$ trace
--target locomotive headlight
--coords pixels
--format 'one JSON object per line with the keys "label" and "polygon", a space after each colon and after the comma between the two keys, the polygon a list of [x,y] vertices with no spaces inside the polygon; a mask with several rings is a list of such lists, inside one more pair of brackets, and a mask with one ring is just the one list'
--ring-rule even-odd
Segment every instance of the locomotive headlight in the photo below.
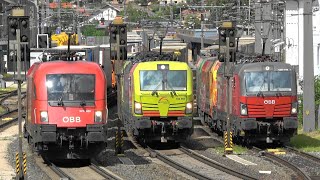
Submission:
{"label": "locomotive headlight", "polygon": [[291,112],[291,114],[297,114],[298,107],[298,103],[297,102],[293,102],[295,103],[292,103]]}
{"label": "locomotive headlight", "polygon": [[186,112],[185,113],[187,114],[191,114],[193,111],[193,107],[191,102],[188,102],[186,105]]}
{"label": "locomotive headlight", "polygon": [[41,110],[40,115],[41,122],[48,122],[48,113],[46,111],[42,111]]}
{"label": "locomotive headlight", "polygon": [[100,111],[96,111],[95,114],[95,122],[102,122],[102,112]]}
{"label": "locomotive headlight", "polygon": [[135,114],[142,114],[142,107],[141,103],[135,102],[134,106],[134,110]]}
{"label": "locomotive headlight", "polygon": [[247,109],[247,105],[245,104],[240,103],[240,114],[243,115],[247,115],[248,114]]}

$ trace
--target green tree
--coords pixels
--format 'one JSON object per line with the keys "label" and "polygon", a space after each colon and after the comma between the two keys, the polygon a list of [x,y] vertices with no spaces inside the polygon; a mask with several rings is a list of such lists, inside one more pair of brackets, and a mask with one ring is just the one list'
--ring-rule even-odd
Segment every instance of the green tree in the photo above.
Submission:
{"label": "green tree", "polygon": [[[315,99],[315,118],[316,126],[317,128],[318,116],[318,110],[320,103],[320,75],[316,76],[315,75],[314,82]],[[303,121],[303,95],[300,95],[298,98],[300,103],[299,104],[299,112],[298,116],[299,124],[302,125]]]}
{"label": "green tree", "polygon": [[190,15],[189,15],[185,18],[185,22],[184,26],[187,27],[188,27],[192,28],[197,29],[201,28],[201,22],[200,20],[196,15],[192,14]]}
{"label": "green tree", "polygon": [[106,36],[106,29],[96,29],[96,25],[87,25],[83,27],[82,28],[81,30],[83,35],[86,36]]}

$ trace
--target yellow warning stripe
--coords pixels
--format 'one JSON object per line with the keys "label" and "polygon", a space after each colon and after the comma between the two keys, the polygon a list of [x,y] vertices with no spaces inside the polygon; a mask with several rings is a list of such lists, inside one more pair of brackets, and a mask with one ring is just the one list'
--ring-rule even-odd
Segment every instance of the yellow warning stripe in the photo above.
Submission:
{"label": "yellow warning stripe", "polygon": [[4,121],[8,121],[14,119],[12,117],[9,117],[1,119]]}
{"label": "yellow warning stripe", "polygon": [[281,152],[275,152],[272,154],[278,155],[282,155],[287,153],[283,151]]}
{"label": "yellow warning stripe", "polygon": [[267,152],[279,152],[281,150],[277,149],[267,149]]}

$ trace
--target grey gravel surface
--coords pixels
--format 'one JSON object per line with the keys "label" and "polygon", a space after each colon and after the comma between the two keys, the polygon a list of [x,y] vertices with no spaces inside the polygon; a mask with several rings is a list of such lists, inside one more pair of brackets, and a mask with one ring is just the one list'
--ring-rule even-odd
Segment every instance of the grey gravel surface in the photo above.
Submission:
{"label": "grey gravel surface", "polygon": [[304,158],[293,153],[288,153],[286,154],[281,156],[281,157],[295,165],[303,171],[307,173],[308,175],[315,176],[319,176],[320,174],[320,164],[308,159]]}
{"label": "grey gravel surface", "polygon": [[[28,146],[27,140],[23,139],[23,151],[26,152],[27,158],[27,176],[28,180],[40,180],[38,179],[45,180],[50,180],[50,179],[36,164],[33,157],[34,155],[31,151],[31,150]],[[8,147],[8,158],[9,162],[11,162],[12,165],[15,169],[15,155],[17,151],[18,153],[18,138],[15,138],[12,142]]]}
{"label": "grey gravel surface", "polygon": [[239,178],[233,176],[221,171],[207,165],[192,158],[187,155],[183,154],[180,155],[170,156],[170,159],[174,160],[174,161],[187,167],[196,172],[198,172],[203,175],[210,178],[214,179],[229,180],[238,180]]}
{"label": "grey gravel surface", "polygon": [[[222,154],[218,154],[213,148],[210,148],[203,151],[201,151],[197,150],[197,152],[224,165],[228,167],[232,167],[233,169],[238,171],[241,172],[246,172],[246,174],[256,177],[259,179],[283,179],[281,180],[289,179],[287,180],[292,179],[292,178],[294,174],[286,169],[276,165],[268,160],[263,158],[258,155],[247,154],[237,155],[241,158],[256,164],[258,165],[244,165],[228,158],[227,157],[223,157]],[[262,174],[258,172],[261,171],[271,171],[271,174]]]}
{"label": "grey gravel surface", "polygon": [[[277,179],[288,180],[293,178],[295,173],[274,163],[264,157],[262,157],[258,154],[251,154],[247,153],[239,154],[238,156],[257,165],[244,165],[237,162],[228,158],[223,156],[223,154],[217,152],[215,148],[221,146],[221,143],[208,138],[204,138],[207,132],[202,131],[200,127],[196,130],[198,135],[198,136],[193,135],[193,139],[184,144],[189,148],[194,150],[199,153],[207,157],[228,167],[232,167],[235,170],[242,172],[246,172],[246,174],[257,178],[258,179],[270,180]],[[270,171],[272,174],[263,174],[258,172],[261,171]],[[199,139],[199,135],[203,138],[204,139]]]}

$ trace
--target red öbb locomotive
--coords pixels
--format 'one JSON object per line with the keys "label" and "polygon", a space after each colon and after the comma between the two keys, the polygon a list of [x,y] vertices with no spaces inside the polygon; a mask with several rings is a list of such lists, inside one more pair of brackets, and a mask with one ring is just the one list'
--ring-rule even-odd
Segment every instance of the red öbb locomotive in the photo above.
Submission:
{"label": "red \u00f6bb locomotive", "polygon": [[[288,64],[280,62],[254,62],[250,63],[237,64],[231,70],[232,76],[230,86],[231,90],[230,99],[230,112],[231,126],[234,138],[240,142],[249,143],[259,142],[263,141],[269,143],[275,142],[286,143],[296,133],[298,125],[297,116],[298,111],[296,72],[292,66]],[[227,101],[228,93],[227,86],[227,79],[224,75],[224,64],[211,58],[212,59],[200,59],[197,65],[197,83],[198,91],[197,96],[198,112],[200,116],[211,128],[219,132],[225,131],[227,122]]]}
{"label": "red \u00f6bb locomotive", "polygon": [[106,126],[108,110],[106,100],[106,81],[104,72],[97,63],[82,61],[50,61],[52,62],[36,63],[29,69],[27,76],[27,82],[26,123],[24,129],[24,134],[30,144],[36,150],[42,153],[47,153],[49,156],[53,151],[56,158],[87,158],[93,155],[91,152],[98,152],[106,147],[107,137],[107,126]]}

